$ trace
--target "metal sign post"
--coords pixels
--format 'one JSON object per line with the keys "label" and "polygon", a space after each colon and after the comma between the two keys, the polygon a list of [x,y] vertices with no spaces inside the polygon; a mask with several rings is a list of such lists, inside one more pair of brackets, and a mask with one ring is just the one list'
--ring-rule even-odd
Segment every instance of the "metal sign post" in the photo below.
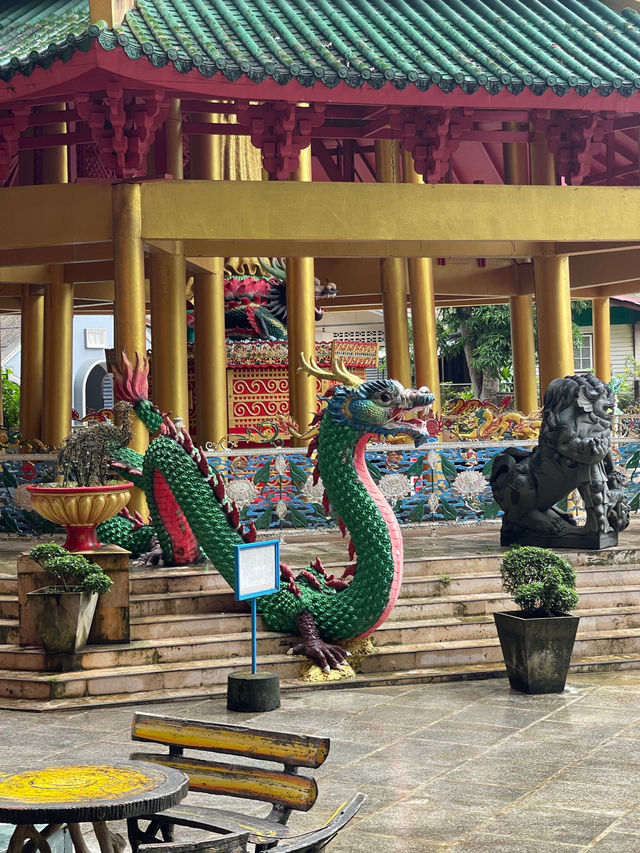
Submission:
{"label": "metal sign post", "polygon": [[280,543],[277,539],[235,546],[235,600],[251,600],[251,654],[252,658],[251,673],[231,673],[228,678],[227,708],[231,710],[254,711],[272,710],[280,706],[279,679],[276,673],[257,673],[257,599],[261,596],[277,592],[280,587]]}

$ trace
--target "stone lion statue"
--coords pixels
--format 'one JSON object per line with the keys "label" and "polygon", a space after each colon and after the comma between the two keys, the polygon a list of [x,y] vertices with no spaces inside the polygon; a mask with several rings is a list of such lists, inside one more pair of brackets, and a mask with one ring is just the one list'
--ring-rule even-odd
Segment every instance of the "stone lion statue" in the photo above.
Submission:
{"label": "stone lion statue", "polygon": [[[495,499],[504,512],[500,544],[532,544],[544,547],[599,548],[617,544],[617,533],[629,524],[629,508],[623,489],[624,475],[614,467],[611,451],[614,396],[612,389],[594,376],[587,374],[554,379],[549,385],[544,398],[543,416],[538,446],[530,452],[511,447],[495,457],[490,482]],[[586,523],[577,528],[575,519],[555,505],[576,489],[585,503]]]}

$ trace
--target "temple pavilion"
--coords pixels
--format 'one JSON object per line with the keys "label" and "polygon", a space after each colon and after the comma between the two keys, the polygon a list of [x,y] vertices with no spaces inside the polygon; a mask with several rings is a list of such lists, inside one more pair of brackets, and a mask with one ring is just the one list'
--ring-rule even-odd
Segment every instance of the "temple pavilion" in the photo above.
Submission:
{"label": "temple pavilion", "polygon": [[[573,372],[570,299],[593,299],[596,374],[609,380],[609,297],[640,291],[640,4],[634,0],[447,0],[1,0],[0,5],[0,311],[22,313],[22,434],[55,446],[70,429],[72,314],[107,305],[114,314],[116,351],[144,352],[146,315],[151,314],[155,402],[187,421],[185,281],[193,275],[198,441],[219,441],[227,433],[223,277],[224,258],[265,256],[288,258],[290,408],[303,429],[315,407],[315,380],[294,370],[300,353],[312,353],[314,337],[314,272],[339,284],[333,307],[383,307],[389,376],[411,384],[407,308],[412,312],[416,382],[438,388],[435,312],[436,306],[510,303],[516,406],[526,412],[538,406],[532,304],[537,305],[540,390],[554,377]],[[226,180],[225,161],[249,144],[261,155],[260,180]],[[132,444],[143,451],[147,435],[141,424]]]}

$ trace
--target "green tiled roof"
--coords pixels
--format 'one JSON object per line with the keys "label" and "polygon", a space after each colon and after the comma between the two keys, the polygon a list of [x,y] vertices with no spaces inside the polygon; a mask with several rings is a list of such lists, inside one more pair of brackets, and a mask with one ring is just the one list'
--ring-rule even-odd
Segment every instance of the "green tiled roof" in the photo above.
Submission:
{"label": "green tiled roof", "polygon": [[256,83],[270,77],[283,85],[294,79],[307,86],[320,81],[330,88],[343,81],[350,86],[439,88],[448,93],[458,88],[469,94],[482,87],[494,95],[505,89],[517,95],[526,88],[539,95],[549,88],[561,95],[572,89],[582,95],[594,90],[605,96],[617,90],[626,97],[640,90],[640,14],[633,8],[617,13],[598,0],[383,0],[139,0],[122,25],[110,31],[102,24],[89,27],[88,0],[0,2],[0,77],[6,79],[17,71],[27,74],[37,65],[47,65],[56,57],[66,59],[75,48],[87,48],[94,37],[105,50],[121,49],[133,60],[145,58],[158,68],[171,63],[182,73],[194,71],[208,77],[219,74],[233,81],[245,75]]}
{"label": "green tiled roof", "polygon": [[87,0],[59,0],[55,3],[44,0],[0,0],[0,79],[9,80],[17,70],[28,76],[36,66],[48,67],[58,58],[68,60],[77,49],[88,49],[91,39],[88,33],[90,20]]}

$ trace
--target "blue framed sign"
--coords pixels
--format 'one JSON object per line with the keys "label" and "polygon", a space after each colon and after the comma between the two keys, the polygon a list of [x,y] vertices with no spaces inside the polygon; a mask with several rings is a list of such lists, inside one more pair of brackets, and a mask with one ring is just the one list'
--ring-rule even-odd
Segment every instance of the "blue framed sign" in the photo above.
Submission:
{"label": "blue framed sign", "polygon": [[278,591],[280,587],[280,540],[268,540],[266,541],[243,544],[235,546],[235,594],[236,600],[244,600],[257,597]]}
{"label": "blue framed sign", "polygon": [[252,674],[257,672],[257,598],[278,591],[280,587],[280,540],[268,540],[259,542],[236,545],[234,557],[235,567],[235,600],[251,600]]}

